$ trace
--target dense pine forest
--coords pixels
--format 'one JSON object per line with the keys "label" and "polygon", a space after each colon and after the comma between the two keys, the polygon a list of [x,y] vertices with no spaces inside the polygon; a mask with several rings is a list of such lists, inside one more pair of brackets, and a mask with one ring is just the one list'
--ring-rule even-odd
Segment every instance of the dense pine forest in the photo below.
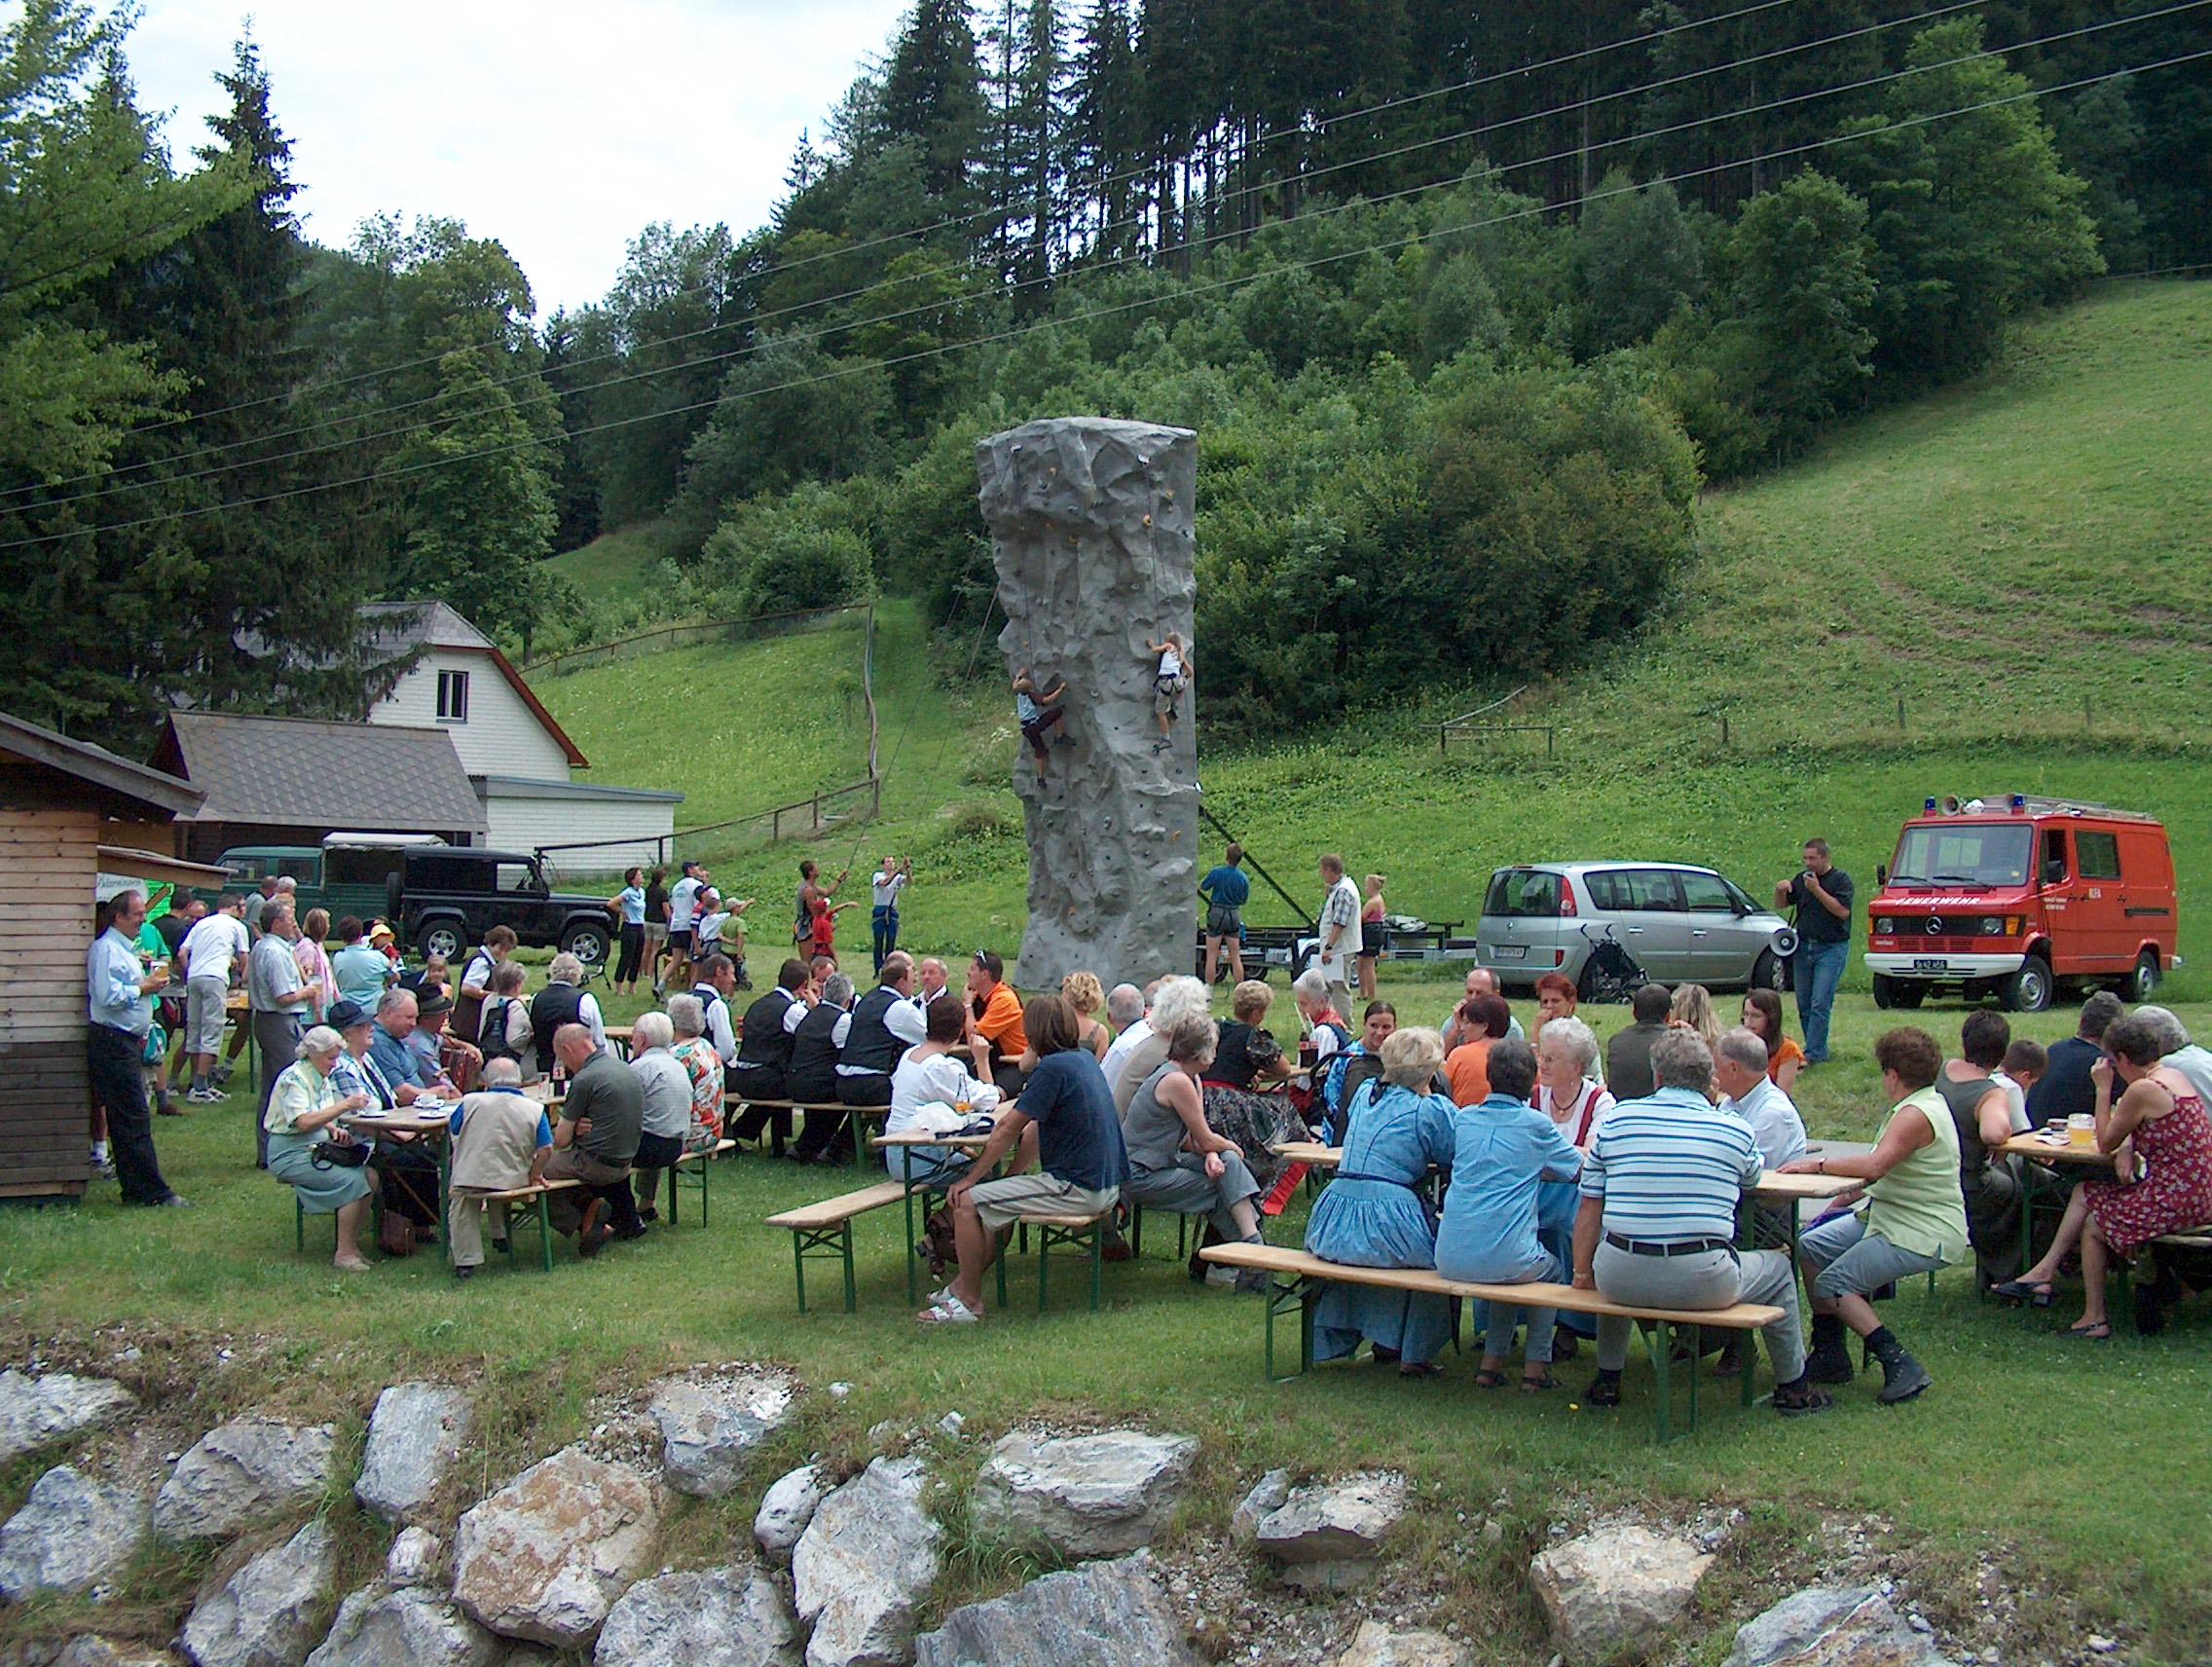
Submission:
{"label": "dense pine forest", "polygon": [[[2109,274],[2185,274],[2212,261],[2212,66],[2207,3],[2094,6],[2068,0],[1450,6],[1418,0],[922,1],[793,156],[769,225],[645,226],[601,303],[542,317],[497,227],[465,227],[403,201],[334,248],[302,237],[282,98],[246,42],[224,80],[231,107],[201,136],[158,132],[131,89],[127,22],[66,0],[28,0],[0,51],[0,577],[24,646],[0,668],[0,707],[138,753],[166,703],[345,713],[376,675],[352,623],[364,599],[439,595],[520,650],[604,638],[651,613],[735,618],[900,590],[924,596],[952,671],[988,614],[989,568],[974,499],[975,440],[1038,414],[1086,411],[1192,425],[1201,433],[1199,617],[1211,716],[1265,735],[1382,701],[1415,681],[1471,684],[1560,668],[1646,619],[1691,553],[1694,493],[1788,457],[1838,417],[1976,372],[2016,318]],[[654,602],[587,607],[543,558],[636,524],[666,557]]]}

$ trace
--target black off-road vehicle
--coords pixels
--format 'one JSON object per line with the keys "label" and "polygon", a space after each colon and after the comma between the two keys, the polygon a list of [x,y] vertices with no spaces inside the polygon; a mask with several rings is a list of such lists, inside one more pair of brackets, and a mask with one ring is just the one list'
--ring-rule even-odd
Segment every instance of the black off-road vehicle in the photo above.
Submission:
{"label": "black off-road vehicle", "polygon": [[606,898],[555,892],[539,856],[467,848],[434,848],[406,852],[403,869],[390,877],[389,915],[404,944],[424,955],[441,954],[457,966],[469,946],[480,943],[494,924],[509,925],[523,945],[559,947],[592,967],[606,962],[614,926]]}

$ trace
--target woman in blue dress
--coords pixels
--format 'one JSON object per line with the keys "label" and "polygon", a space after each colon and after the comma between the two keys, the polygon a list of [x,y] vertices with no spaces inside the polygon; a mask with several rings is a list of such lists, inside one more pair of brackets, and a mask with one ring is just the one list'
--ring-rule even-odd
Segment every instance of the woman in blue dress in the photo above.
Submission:
{"label": "woman in blue dress", "polygon": [[[1415,1028],[1396,1031],[1382,1045],[1382,1076],[1360,1087],[1350,1108],[1340,1167],[1310,1214],[1305,1247],[1316,1257],[1348,1265],[1383,1268],[1434,1267],[1435,1220],[1419,1188],[1432,1166],[1451,1163],[1454,1142],[1453,1108],[1448,1096],[1434,1093],[1435,1077],[1445,1056],[1441,1039],[1434,1030]],[[1438,1370],[1431,1359],[1450,1332],[1451,1305],[1438,1296],[1331,1282],[1316,1301],[1312,1317],[1316,1359],[1346,1358],[1368,1339],[1378,1363],[1397,1362],[1402,1376],[1429,1376]]]}
{"label": "woman in blue dress", "polygon": [[[1487,1283],[1562,1282],[1567,1275],[1558,1257],[1539,1241],[1539,1196],[1546,1182],[1570,1180],[1580,1172],[1580,1155],[1548,1115],[1528,1103],[1538,1078],[1535,1054],[1522,1039],[1502,1038],[1493,1045],[1488,1064],[1491,1094],[1458,1114],[1451,1182],[1435,1245],[1437,1271],[1452,1278]],[[1550,1371],[1557,1311],[1492,1303],[1484,1356],[1476,1381],[1482,1388],[1501,1388],[1507,1380],[1503,1370],[1517,1320],[1527,1323],[1522,1389],[1531,1392],[1554,1387]]]}

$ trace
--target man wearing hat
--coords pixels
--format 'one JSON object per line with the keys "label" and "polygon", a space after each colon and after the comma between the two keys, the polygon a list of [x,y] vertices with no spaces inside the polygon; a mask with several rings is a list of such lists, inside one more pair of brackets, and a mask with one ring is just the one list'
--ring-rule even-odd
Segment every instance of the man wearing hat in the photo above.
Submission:
{"label": "man wearing hat", "polygon": [[453,1033],[450,1025],[456,1003],[442,986],[432,985],[418,998],[419,1026],[409,1040],[410,1048],[424,1058],[437,1073],[438,1082],[462,1094],[472,1091],[485,1060],[477,1047]]}

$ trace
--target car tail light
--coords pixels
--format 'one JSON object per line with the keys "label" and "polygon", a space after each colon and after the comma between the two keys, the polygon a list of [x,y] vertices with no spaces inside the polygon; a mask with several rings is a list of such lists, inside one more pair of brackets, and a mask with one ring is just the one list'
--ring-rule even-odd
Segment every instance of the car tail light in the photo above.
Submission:
{"label": "car tail light", "polygon": [[1578,907],[1570,878],[1563,875],[1561,879],[1561,896],[1559,913],[1562,918],[1575,917],[1578,913]]}

